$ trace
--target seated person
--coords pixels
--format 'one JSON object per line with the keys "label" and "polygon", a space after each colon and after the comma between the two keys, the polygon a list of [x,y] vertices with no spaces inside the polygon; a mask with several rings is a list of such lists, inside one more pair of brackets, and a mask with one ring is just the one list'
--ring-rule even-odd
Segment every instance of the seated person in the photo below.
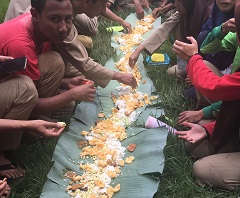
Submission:
{"label": "seated person", "polygon": [[[66,79],[65,82],[68,82],[72,80],[72,77],[84,76],[93,81],[99,86],[104,87],[112,80],[117,80],[122,83],[132,86],[134,89],[137,85],[136,80],[132,74],[120,73],[121,72],[112,71],[95,62],[89,57],[87,52],[85,48],[82,43],[78,41],[78,33],[74,25],[70,33],[67,37],[64,42],[54,42],[54,49],[59,52],[61,56],[65,63],[66,68],[65,71],[70,71],[70,73],[65,74]],[[89,19],[97,16],[100,14],[104,14],[109,18],[115,20],[124,24],[123,26],[128,29],[129,33],[131,31],[131,27],[128,27],[127,22],[115,15],[108,9],[100,3],[97,2],[101,0],[95,1],[90,0],[86,2],[85,1],[71,0],[74,9],[74,13],[79,14],[86,14]],[[16,3],[17,6],[19,1],[15,0],[11,0],[13,6]],[[79,83],[77,78],[73,83],[74,84]],[[18,15],[19,11],[16,12],[18,13],[14,13],[14,17]],[[69,87],[70,85],[66,85]]]}
{"label": "seated person", "polygon": [[8,198],[10,195],[10,188],[6,181],[4,181],[0,180],[0,197],[3,198]]}
{"label": "seated person", "polygon": [[[18,167],[14,164],[5,156],[4,152],[8,150],[14,150],[18,148],[20,144],[23,133],[23,131],[29,130],[41,136],[48,137],[57,137],[63,132],[64,128],[58,123],[54,123],[48,122],[41,120],[28,120],[31,113],[38,101],[38,93],[35,86],[30,78],[24,75],[17,75],[9,74],[5,75],[1,74],[0,77],[0,91],[1,89],[0,102],[1,105],[0,110],[0,177],[13,178],[17,178],[22,176],[25,172],[22,168]],[[0,60],[1,62],[8,59],[12,59],[12,57],[0,56]]]}
{"label": "seated person", "polygon": [[[98,18],[97,16],[92,18],[90,18],[83,13],[81,14],[77,14],[75,17],[74,23],[78,31],[79,36],[78,37],[79,41],[85,46],[88,51],[92,50],[93,46],[92,36],[96,36],[98,31]],[[30,9],[29,7],[30,5],[30,0],[23,0],[25,1],[17,0],[11,0],[6,14],[4,22],[12,19],[24,13]],[[126,30],[127,31],[131,33],[132,29],[131,24],[122,19],[116,15],[108,9],[107,9],[106,13],[102,13],[102,15],[109,19],[120,23]]]}
{"label": "seated person", "polygon": [[[196,161],[193,166],[193,174],[197,182],[200,186],[209,185],[216,188],[220,188],[230,190],[234,190],[238,188],[240,184],[239,169],[240,143],[239,134],[240,122],[239,120],[240,116],[239,111],[240,113],[240,94],[239,96],[240,86],[239,82],[240,76],[238,71],[229,75],[225,75],[221,78],[215,75],[205,64],[201,56],[196,54],[198,50],[197,42],[192,37],[188,37],[192,44],[187,44],[176,40],[172,50],[179,56],[186,60],[189,59],[187,67],[188,74],[194,85],[198,90],[209,98],[215,99],[223,101],[216,122],[202,126],[185,122],[183,124],[191,129],[187,131],[177,131],[176,134],[181,138],[187,141],[185,144],[187,151],[198,159],[203,158]],[[228,32],[226,42],[230,41],[231,45],[239,46],[240,34],[240,15],[239,11],[240,7],[240,2],[236,0],[235,9],[235,21],[237,33]],[[239,70],[239,61],[233,69]],[[221,43],[224,46],[224,39]],[[235,58],[238,52],[237,50]],[[230,40],[228,39],[232,36]]]}
{"label": "seated person", "polygon": [[[177,11],[168,18],[165,22],[160,25],[158,29],[154,32],[136,48],[129,58],[129,64],[131,67],[134,66],[141,52],[144,50],[149,54],[151,54],[161,46],[171,34],[174,34],[174,38],[179,40],[186,41],[186,36],[191,35],[196,38],[199,33],[204,22],[209,18],[211,11],[211,6],[214,0],[205,0],[204,2],[199,0],[192,1],[190,0],[175,0],[175,6]],[[194,12],[195,9],[198,12]]]}
{"label": "seated person", "polygon": [[109,2],[108,0],[107,7],[111,8],[114,7],[119,11],[125,8],[135,8],[137,17],[138,19],[142,19],[144,16],[144,9],[149,9],[149,4],[148,0],[117,0],[110,0]]}
{"label": "seated person", "polygon": [[[197,40],[199,47],[203,44],[202,43],[207,36],[215,27],[219,26],[230,19],[234,17],[234,12],[235,0],[227,1],[225,1],[215,0],[212,10],[211,16],[206,22],[203,26],[201,31],[197,38]],[[230,70],[231,72],[231,68],[230,68],[234,58],[236,52],[234,51],[219,51],[213,53],[205,54],[205,52],[201,53],[202,57],[207,61],[211,63],[211,64],[215,66],[212,68],[215,72],[217,75],[216,70],[218,70],[218,74],[224,73],[223,74],[223,75],[229,73]],[[208,101],[197,92],[194,88],[195,87],[190,87],[186,92],[186,97],[196,100],[196,98],[198,103],[196,109],[199,109],[199,107],[204,106],[209,104],[209,101]],[[178,70],[176,67],[176,71],[178,72]]]}

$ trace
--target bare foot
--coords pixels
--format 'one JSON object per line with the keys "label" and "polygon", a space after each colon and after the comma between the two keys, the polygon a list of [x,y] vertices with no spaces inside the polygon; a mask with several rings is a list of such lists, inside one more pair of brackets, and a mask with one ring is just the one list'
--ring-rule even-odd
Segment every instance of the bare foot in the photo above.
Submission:
{"label": "bare foot", "polygon": [[0,177],[13,178],[17,178],[22,177],[25,173],[26,171],[19,167],[14,167],[16,166],[12,165],[12,162],[6,158],[3,152],[0,152]]}

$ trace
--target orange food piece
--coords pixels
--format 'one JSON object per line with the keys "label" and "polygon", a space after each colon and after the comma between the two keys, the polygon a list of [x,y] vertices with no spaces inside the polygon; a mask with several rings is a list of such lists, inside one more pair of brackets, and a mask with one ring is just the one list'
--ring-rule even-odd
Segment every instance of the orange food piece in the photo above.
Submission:
{"label": "orange food piece", "polygon": [[132,143],[128,145],[127,148],[128,151],[133,152],[136,148],[136,144]]}

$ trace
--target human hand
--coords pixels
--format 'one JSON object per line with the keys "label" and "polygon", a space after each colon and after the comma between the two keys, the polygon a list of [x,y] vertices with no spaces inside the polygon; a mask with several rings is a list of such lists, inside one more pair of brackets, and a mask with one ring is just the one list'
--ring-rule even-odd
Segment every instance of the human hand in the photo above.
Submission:
{"label": "human hand", "polygon": [[143,3],[143,7],[147,9],[148,10],[150,6],[149,5],[149,1],[148,0],[144,0]]}
{"label": "human hand", "polygon": [[192,43],[190,44],[186,43],[176,40],[174,44],[173,45],[173,52],[182,59],[187,61],[190,57],[197,53],[198,53],[198,45],[196,40],[192,37],[187,37],[187,39]]}
{"label": "human hand", "polygon": [[9,56],[0,56],[0,62],[2,62],[8,60],[13,59],[13,57]]}
{"label": "human hand", "polygon": [[129,59],[129,66],[133,68],[138,59],[141,52],[145,49],[143,45],[142,47],[141,43],[130,56]]}
{"label": "human hand", "polygon": [[152,16],[155,18],[157,18],[162,12],[163,7],[158,7],[160,8],[155,8],[152,13]]}
{"label": "human hand", "polygon": [[134,89],[137,87],[137,83],[135,78],[132,74],[122,73],[121,72],[121,76],[119,80],[118,80],[119,82],[130,86]]}
{"label": "human hand", "polygon": [[7,197],[5,198],[9,197],[10,193],[10,188],[6,181],[4,181],[0,180],[0,197]]}
{"label": "human hand", "polygon": [[124,20],[123,20],[121,24],[126,31],[131,34],[132,32],[132,27],[130,23]]}
{"label": "human hand", "polygon": [[70,90],[74,101],[93,101],[95,97],[96,89],[93,82],[89,81],[88,84],[83,84],[85,85],[78,86]]}
{"label": "human hand", "polygon": [[54,137],[58,137],[59,135],[63,133],[64,129],[61,124],[52,122],[48,122],[43,120],[31,120],[33,121],[29,121],[30,129],[34,132],[44,137],[50,138]]}
{"label": "human hand", "polygon": [[92,82],[93,83],[92,81],[87,79],[83,77],[78,76],[76,77],[70,78],[69,83],[69,89],[71,89],[77,86],[78,86],[88,83]]}
{"label": "human hand", "polygon": [[229,32],[236,32],[235,18],[232,18],[222,24],[222,33],[227,34]]}
{"label": "human hand", "polygon": [[144,16],[144,10],[142,6],[140,5],[142,4],[136,4],[136,14],[138,19],[142,19]]}
{"label": "human hand", "polygon": [[183,123],[184,122],[196,123],[200,121],[200,120],[204,118],[203,110],[198,110],[200,111],[185,111],[180,113],[178,118],[177,123],[179,125]]}
{"label": "human hand", "polygon": [[178,135],[178,137],[191,143],[195,143],[207,137],[207,134],[205,128],[200,125],[194,124],[188,122],[184,122],[181,124],[187,127],[190,127],[190,130],[186,131],[175,131],[174,133]]}

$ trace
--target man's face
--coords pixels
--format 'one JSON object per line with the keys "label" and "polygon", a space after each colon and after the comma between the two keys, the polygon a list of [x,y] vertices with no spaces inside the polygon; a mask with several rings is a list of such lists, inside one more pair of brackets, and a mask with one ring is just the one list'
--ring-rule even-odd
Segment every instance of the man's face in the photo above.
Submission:
{"label": "man's face", "polygon": [[47,38],[49,40],[55,42],[61,42],[67,37],[70,32],[72,27],[73,11],[71,2],[69,0],[59,1],[61,2],[54,0],[47,0],[45,5],[41,14],[37,14],[37,20],[40,32],[41,32],[43,36]]}
{"label": "man's face", "polygon": [[223,12],[228,12],[234,9],[235,5],[235,0],[216,0],[216,3],[219,9]]}
{"label": "man's face", "polygon": [[96,0],[95,4],[92,0],[72,0],[72,4],[75,12],[77,14],[85,13],[88,17],[92,18],[101,14],[105,12],[106,11],[106,7],[108,0]]}

